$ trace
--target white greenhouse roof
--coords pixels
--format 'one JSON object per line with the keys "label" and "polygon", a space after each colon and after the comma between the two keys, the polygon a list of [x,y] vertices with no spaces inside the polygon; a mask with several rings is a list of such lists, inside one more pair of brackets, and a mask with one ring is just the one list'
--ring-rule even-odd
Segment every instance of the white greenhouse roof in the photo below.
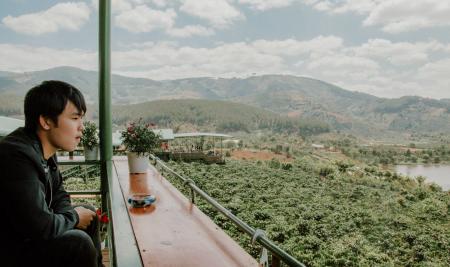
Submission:
{"label": "white greenhouse roof", "polygon": [[224,134],[216,133],[208,133],[200,132],[196,132],[194,133],[184,133],[174,134],[174,138],[179,138],[196,137],[215,137],[226,138],[230,138],[233,136]]}
{"label": "white greenhouse roof", "polygon": [[163,140],[173,140],[174,138],[174,134],[172,129],[153,129],[153,132],[158,135],[160,135],[160,138]]}
{"label": "white greenhouse roof", "polygon": [[121,133],[120,131],[116,131],[112,133],[112,145],[115,146],[120,146],[122,143]]}

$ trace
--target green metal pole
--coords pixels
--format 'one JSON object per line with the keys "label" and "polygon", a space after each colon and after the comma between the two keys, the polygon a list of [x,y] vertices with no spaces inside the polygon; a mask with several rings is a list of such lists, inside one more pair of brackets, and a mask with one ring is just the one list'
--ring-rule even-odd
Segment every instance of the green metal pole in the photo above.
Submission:
{"label": "green metal pole", "polygon": [[99,0],[99,112],[100,146],[101,176],[102,207],[105,211],[107,207],[108,179],[111,175],[112,169],[112,133],[111,110],[111,93],[110,78],[111,74],[110,65],[110,16],[111,8],[109,0]]}

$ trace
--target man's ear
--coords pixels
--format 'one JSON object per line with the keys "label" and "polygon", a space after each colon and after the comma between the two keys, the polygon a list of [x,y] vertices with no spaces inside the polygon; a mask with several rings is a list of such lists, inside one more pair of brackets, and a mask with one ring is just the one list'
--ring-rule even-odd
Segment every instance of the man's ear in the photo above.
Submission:
{"label": "man's ear", "polygon": [[39,123],[40,127],[44,130],[50,130],[51,125],[50,124],[51,119],[50,121],[50,119],[45,117],[42,115],[40,115],[39,118]]}

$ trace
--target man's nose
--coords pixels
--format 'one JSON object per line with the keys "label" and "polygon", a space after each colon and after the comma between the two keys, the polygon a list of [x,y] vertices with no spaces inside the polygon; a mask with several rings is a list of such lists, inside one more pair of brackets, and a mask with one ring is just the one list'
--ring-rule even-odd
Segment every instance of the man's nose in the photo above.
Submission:
{"label": "man's nose", "polygon": [[79,130],[82,131],[84,130],[84,120],[82,119],[80,119]]}

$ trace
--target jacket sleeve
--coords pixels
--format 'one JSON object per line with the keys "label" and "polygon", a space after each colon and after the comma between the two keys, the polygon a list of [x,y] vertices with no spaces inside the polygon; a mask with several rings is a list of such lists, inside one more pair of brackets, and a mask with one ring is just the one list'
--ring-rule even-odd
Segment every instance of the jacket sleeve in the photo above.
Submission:
{"label": "jacket sleeve", "polygon": [[70,196],[64,188],[62,181],[62,178],[59,170],[57,170],[52,173],[54,173],[53,194],[51,207],[55,213],[60,214],[65,214],[69,212],[73,211],[73,207],[71,203]]}
{"label": "jacket sleeve", "polygon": [[24,239],[41,239],[46,240],[51,239],[73,228],[78,222],[78,214],[72,209],[67,209],[60,213],[53,212],[49,209],[45,200],[45,186],[39,179],[39,170],[35,163],[22,151],[13,151],[9,156],[7,161],[0,165],[5,171],[2,176],[1,182],[2,200],[7,202],[2,202],[3,208],[6,212],[2,216],[14,230],[17,233],[22,234]]}

